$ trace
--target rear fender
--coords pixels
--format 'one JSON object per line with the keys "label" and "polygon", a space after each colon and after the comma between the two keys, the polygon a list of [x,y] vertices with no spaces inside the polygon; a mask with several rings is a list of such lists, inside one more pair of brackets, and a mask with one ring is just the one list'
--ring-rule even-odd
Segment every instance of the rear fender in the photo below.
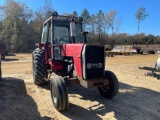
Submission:
{"label": "rear fender", "polygon": [[50,47],[49,49],[49,45],[48,47],[47,44],[36,43],[36,46],[41,49],[44,49],[45,51],[45,58],[46,64],[49,64],[49,60],[51,52]]}

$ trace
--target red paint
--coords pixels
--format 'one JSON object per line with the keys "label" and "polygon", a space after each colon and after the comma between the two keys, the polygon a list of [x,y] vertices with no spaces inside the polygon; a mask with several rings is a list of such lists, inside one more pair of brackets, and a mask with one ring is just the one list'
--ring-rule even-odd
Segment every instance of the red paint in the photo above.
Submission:
{"label": "red paint", "polygon": [[63,44],[62,51],[62,56],[66,56],[75,57],[81,57],[81,52],[84,44]]}
{"label": "red paint", "polygon": [[36,43],[36,46],[40,48],[41,47],[42,47],[46,44]]}
{"label": "red paint", "polygon": [[45,48],[47,51],[48,52],[45,52],[46,65],[47,64],[49,64],[49,59],[51,59],[51,48],[49,46]]}
{"label": "red paint", "polygon": [[[81,57],[82,51],[84,44],[63,44],[62,49],[62,56],[64,56],[73,57],[75,68],[77,75],[77,76],[82,78],[82,63],[81,59],[82,59]],[[49,64],[51,66],[51,70],[62,70],[63,68],[62,62],[54,62],[49,60],[51,57],[51,47],[50,45],[37,43],[36,46],[41,47],[39,48],[44,48],[45,50],[45,54],[46,64]]]}
{"label": "red paint", "polygon": [[45,45],[44,48],[46,50],[45,54],[46,64],[49,64],[51,66],[51,70],[62,70],[63,68],[62,62],[61,61],[59,62],[55,62],[48,59],[51,59],[51,45]]}
{"label": "red paint", "polygon": [[49,63],[51,66],[51,70],[62,70],[63,68],[63,66],[61,62],[55,62],[49,61]]}
{"label": "red paint", "polygon": [[51,70],[62,70],[63,68],[62,62],[55,62],[48,60],[51,59],[51,45],[38,43],[37,42],[36,46],[45,50],[45,56],[46,64],[49,64],[51,66]]}
{"label": "red paint", "polygon": [[75,69],[78,77],[82,78],[82,65],[81,58],[73,57],[74,61]]}
{"label": "red paint", "polygon": [[82,60],[81,55],[84,44],[63,44],[62,51],[62,56],[64,56],[73,57],[75,68],[77,75],[77,76],[82,78],[82,63],[81,58]]}

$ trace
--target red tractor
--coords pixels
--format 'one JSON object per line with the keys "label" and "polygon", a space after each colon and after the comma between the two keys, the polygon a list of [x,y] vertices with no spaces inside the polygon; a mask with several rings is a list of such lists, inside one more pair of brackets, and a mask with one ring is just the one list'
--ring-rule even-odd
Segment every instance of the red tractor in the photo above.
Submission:
{"label": "red tractor", "polygon": [[[82,23],[83,19],[82,17],[64,16],[60,15],[59,16],[57,12],[53,12],[50,18],[44,22],[43,27],[41,43],[35,44],[39,47],[33,51],[33,79],[35,84],[38,85],[44,84],[50,80],[50,88],[51,96],[53,103],[54,107],[59,111],[64,110],[68,107],[68,94],[66,88],[66,84],[80,84],[86,88],[97,87],[99,91],[102,96],[108,98],[112,98],[118,93],[119,85],[118,80],[116,76],[113,72],[105,70],[105,50],[104,46],[99,45],[95,45],[87,43],[87,32],[82,32]],[[56,74],[51,78],[52,73]]]}

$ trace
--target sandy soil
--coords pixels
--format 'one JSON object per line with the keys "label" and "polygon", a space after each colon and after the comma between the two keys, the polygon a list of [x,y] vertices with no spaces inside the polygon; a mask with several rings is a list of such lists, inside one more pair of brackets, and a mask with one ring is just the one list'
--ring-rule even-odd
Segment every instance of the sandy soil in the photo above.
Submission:
{"label": "sandy soil", "polygon": [[[117,76],[119,80],[120,87],[118,95],[112,99],[106,99],[100,96],[99,92],[96,88],[92,89],[86,89],[79,85],[67,86],[67,88],[69,95],[69,108],[65,111],[61,112],[57,112],[53,106],[50,96],[49,84],[43,85],[45,86],[38,87],[32,83],[32,73],[31,54],[16,54],[14,55],[6,56],[6,60],[2,61],[2,65],[3,79],[0,83],[0,120],[40,120],[59,119],[63,120],[66,119],[82,120],[80,119],[89,120],[102,120],[100,119],[109,120],[148,120],[160,120],[160,80],[157,80],[157,78],[149,76],[144,76],[144,73],[152,70],[157,59],[159,55],[140,55],[122,56],[118,56],[106,58],[106,69],[114,72]],[[138,68],[141,67],[141,69]]]}

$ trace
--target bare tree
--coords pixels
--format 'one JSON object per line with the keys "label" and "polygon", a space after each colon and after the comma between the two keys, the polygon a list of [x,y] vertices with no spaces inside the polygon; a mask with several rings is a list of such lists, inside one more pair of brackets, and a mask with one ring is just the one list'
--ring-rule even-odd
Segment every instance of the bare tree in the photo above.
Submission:
{"label": "bare tree", "polygon": [[140,7],[135,14],[135,16],[138,22],[138,26],[137,33],[138,34],[140,26],[140,23],[145,20],[148,15],[148,13],[146,13],[145,8],[141,7]]}
{"label": "bare tree", "polygon": [[[113,37],[114,36],[113,32],[114,34],[114,26],[115,20],[117,13],[117,11],[116,10],[113,10],[109,11],[109,12],[105,14],[105,24],[107,28],[107,39],[108,43],[110,46],[110,48],[114,48],[113,47],[115,43],[115,41]],[[113,30],[112,31],[112,37],[110,41],[109,42],[108,33],[109,29]]]}
{"label": "bare tree", "polygon": [[90,15],[87,9],[84,9],[81,15],[82,18],[83,16],[83,30],[85,31],[86,30],[88,26],[86,25],[89,25]]}
{"label": "bare tree", "polygon": [[88,38],[89,42],[95,43],[93,42],[97,42],[95,40],[96,32],[95,34],[96,29],[95,31],[96,27],[96,24],[95,26],[96,21],[96,17],[93,13],[90,17],[89,22],[89,27],[90,25],[89,30],[90,31],[88,36],[89,40]]}
{"label": "bare tree", "polygon": [[90,32],[95,35],[95,27],[96,17],[93,13],[90,17],[89,23],[90,25]]}
{"label": "bare tree", "polygon": [[114,28],[114,24],[117,13],[117,11],[116,10],[112,10],[108,12],[105,16],[105,21],[107,25],[108,30],[110,27],[112,31],[112,36],[113,34]]}
{"label": "bare tree", "polygon": [[102,10],[98,10],[100,11],[97,13],[97,21],[96,19],[97,29],[98,35],[102,34],[103,30],[104,22],[104,14]]}
{"label": "bare tree", "polygon": [[42,14],[43,18],[46,19],[50,17],[54,10],[53,7],[52,1],[50,0],[45,0],[45,2],[44,6],[42,6],[35,12],[39,11],[38,12]]}
{"label": "bare tree", "polygon": [[122,20],[123,19],[119,18],[117,20],[116,18],[115,25],[116,33],[117,35],[122,24]]}
{"label": "bare tree", "polygon": [[53,12],[53,8],[52,1],[50,0],[45,0],[45,7],[47,11],[49,11]]}

